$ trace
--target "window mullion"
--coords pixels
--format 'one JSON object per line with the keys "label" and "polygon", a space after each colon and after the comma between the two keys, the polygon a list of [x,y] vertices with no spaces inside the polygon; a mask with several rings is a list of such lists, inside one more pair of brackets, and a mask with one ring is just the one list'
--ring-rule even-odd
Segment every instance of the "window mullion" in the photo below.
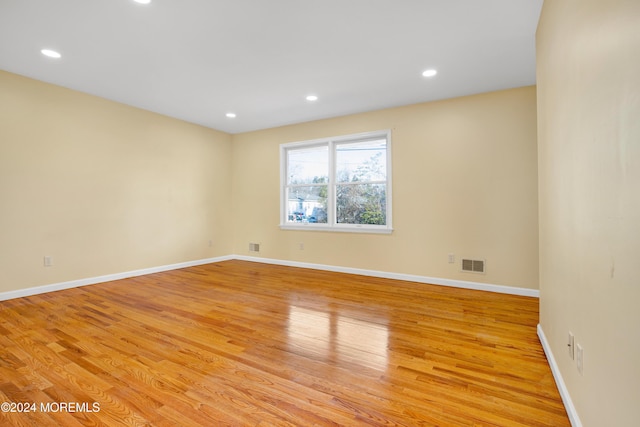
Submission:
{"label": "window mullion", "polygon": [[336,165],[335,144],[333,141],[329,141],[328,144],[329,166],[329,175],[328,196],[327,211],[328,219],[328,223],[333,227],[336,223],[336,185],[337,181],[336,174]]}

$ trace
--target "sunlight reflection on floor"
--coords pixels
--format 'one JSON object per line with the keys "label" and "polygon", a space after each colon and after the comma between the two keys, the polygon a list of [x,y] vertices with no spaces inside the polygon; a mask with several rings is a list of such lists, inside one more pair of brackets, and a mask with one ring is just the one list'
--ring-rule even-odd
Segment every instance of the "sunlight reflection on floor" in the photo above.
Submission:
{"label": "sunlight reflection on floor", "polygon": [[316,310],[293,305],[289,307],[288,328],[289,346],[298,353],[319,360],[330,362],[334,364],[348,366],[354,364],[383,371],[387,369],[387,350],[389,334],[387,326],[357,319],[331,311]]}

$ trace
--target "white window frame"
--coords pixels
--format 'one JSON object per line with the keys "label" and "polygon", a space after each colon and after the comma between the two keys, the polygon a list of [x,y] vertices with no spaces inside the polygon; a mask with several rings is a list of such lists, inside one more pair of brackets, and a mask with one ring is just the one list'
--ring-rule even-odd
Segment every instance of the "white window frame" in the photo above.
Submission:
{"label": "white window frame", "polygon": [[[280,144],[280,229],[287,230],[325,231],[390,234],[393,230],[392,221],[392,166],[391,131],[387,130],[377,131],[305,141]],[[360,224],[345,224],[336,222],[336,146],[342,144],[363,142],[377,139],[386,139],[386,225]],[[289,150],[309,148],[328,145],[329,175],[327,205],[327,223],[290,222],[286,219],[288,214],[287,205],[287,154]]]}

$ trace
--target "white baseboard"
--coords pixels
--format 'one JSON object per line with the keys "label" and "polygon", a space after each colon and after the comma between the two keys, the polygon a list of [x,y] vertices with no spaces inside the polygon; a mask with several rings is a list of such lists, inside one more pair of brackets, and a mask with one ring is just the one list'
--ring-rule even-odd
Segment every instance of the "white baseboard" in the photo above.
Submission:
{"label": "white baseboard", "polygon": [[0,301],[50,292],[78,287],[100,283],[128,278],[177,269],[217,262],[233,259],[233,256],[224,256],[222,257],[210,258],[173,264],[136,270],[76,280],[46,285],[11,291],[0,293]]}
{"label": "white baseboard", "polygon": [[354,274],[422,283],[477,290],[533,297],[539,297],[539,291],[532,289],[447,279],[362,269],[309,263],[238,255],[229,255],[220,257],[204,259],[167,265],[136,270],[132,271],[70,281],[34,287],[0,293],[0,301],[50,292],[122,279],[171,270],[212,263],[235,259],[262,263],[313,269]]}
{"label": "white baseboard", "polygon": [[394,273],[372,270],[309,263],[265,258],[237,255],[233,255],[234,259],[263,263],[321,270],[362,275],[367,276],[399,280],[461,288],[532,297],[539,297],[539,290],[524,288],[474,282],[414,275],[398,273]]}
{"label": "white baseboard", "polygon": [[573,427],[582,427],[582,424],[573,403],[560,371],[559,367],[556,362],[548,342],[541,325],[538,324],[537,329],[537,333],[548,361],[557,386],[572,426]]}

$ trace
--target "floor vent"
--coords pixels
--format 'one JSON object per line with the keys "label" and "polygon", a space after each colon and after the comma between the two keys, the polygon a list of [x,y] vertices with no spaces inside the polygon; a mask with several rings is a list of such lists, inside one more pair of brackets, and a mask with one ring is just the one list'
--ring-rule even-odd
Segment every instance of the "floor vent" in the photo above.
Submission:
{"label": "floor vent", "polygon": [[464,272],[481,273],[485,273],[485,266],[486,264],[484,260],[462,259],[462,271]]}
{"label": "floor vent", "polygon": [[252,252],[259,252],[260,250],[260,244],[258,243],[249,243],[249,251]]}

